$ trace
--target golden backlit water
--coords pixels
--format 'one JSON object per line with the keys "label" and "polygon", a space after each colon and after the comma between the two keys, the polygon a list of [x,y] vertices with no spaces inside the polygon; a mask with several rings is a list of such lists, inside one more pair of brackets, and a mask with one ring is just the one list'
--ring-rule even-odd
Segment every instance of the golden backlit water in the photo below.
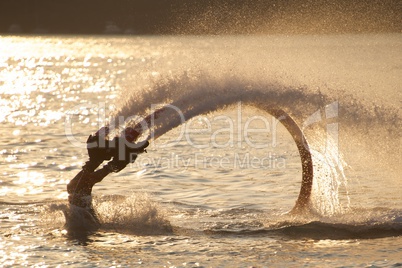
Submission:
{"label": "golden backlit water", "polygon": [[[228,267],[371,266],[401,266],[402,203],[401,192],[400,118],[401,34],[396,34],[373,35],[174,37],[74,37],[48,36],[28,37],[4,36],[0,38],[0,169],[0,264],[5,267],[27,266],[128,267]],[[203,94],[213,102],[224,96],[239,94],[244,90],[280,104],[305,128],[309,141],[317,152],[315,156],[316,181],[311,214],[295,217],[284,214],[292,208],[299,192],[301,177],[300,157],[288,132],[269,115],[261,110],[239,104],[208,114],[195,117],[186,127],[191,130],[178,141],[182,128],[172,130],[150,146],[149,151],[120,173],[110,175],[94,188],[95,205],[103,225],[99,231],[87,236],[74,237],[67,233],[63,212],[67,204],[66,186],[87,159],[84,143],[87,136],[105,123],[109,114],[123,114],[124,107],[133,112],[164,98],[161,84],[166,86],[173,99],[187,95],[186,106],[201,100],[194,97]],[[311,115],[320,115],[324,131],[329,124],[336,124],[339,136],[337,152],[342,160],[333,168],[329,159],[335,150],[319,151],[323,132],[305,123],[315,118]],[[337,103],[337,117],[328,118],[331,103]],[[248,128],[260,130],[268,125],[268,131],[244,131]],[[72,143],[67,134],[71,134],[77,143]],[[211,131],[206,131],[206,121],[210,123]]]}

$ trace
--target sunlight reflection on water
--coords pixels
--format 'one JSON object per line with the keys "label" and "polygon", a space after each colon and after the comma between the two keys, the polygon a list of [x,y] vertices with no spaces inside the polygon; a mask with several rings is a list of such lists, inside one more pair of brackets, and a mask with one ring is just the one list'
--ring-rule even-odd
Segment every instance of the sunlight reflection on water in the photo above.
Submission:
{"label": "sunlight reflection on water", "polygon": [[[158,80],[165,75],[170,77],[175,68],[187,70],[185,65],[211,68],[212,73],[229,59],[231,69],[240,66],[242,70],[251,67],[257,79],[268,80],[284,69],[286,75],[277,79],[291,80],[292,73],[304,83],[314,84],[321,79],[332,87],[348,85],[351,80],[355,81],[351,89],[358,90],[364,87],[347,75],[367,78],[346,65],[343,60],[365,59],[366,54],[358,54],[368,41],[363,37],[357,37],[359,49],[345,45],[348,37],[322,37],[325,42],[320,44],[319,37],[227,37],[215,39],[208,37],[134,37],[128,40],[124,38],[72,37],[12,37],[0,38],[0,139],[3,146],[0,151],[1,182],[0,193],[0,213],[1,227],[4,232],[0,238],[0,264],[6,266],[55,266],[59,265],[98,266],[141,264],[145,267],[154,266],[244,266],[277,264],[281,268],[299,263],[319,267],[323,260],[330,266],[340,266],[348,262],[356,266],[376,264],[386,257],[395,265],[400,258],[400,237],[386,236],[381,240],[349,239],[349,230],[342,229],[345,222],[353,229],[354,221],[365,224],[369,221],[391,223],[384,228],[393,228],[400,220],[400,210],[364,209],[337,219],[335,229],[316,225],[309,229],[318,239],[311,239],[308,231],[298,229],[280,230],[299,223],[287,217],[284,223],[277,219],[293,205],[300,186],[300,160],[293,142],[286,132],[275,154],[267,155],[265,151],[245,147],[237,148],[196,150],[184,142],[163,150],[152,148],[136,164],[96,186],[95,193],[103,196],[98,198],[100,211],[104,219],[123,216],[116,214],[116,207],[125,212],[131,208],[123,203],[119,206],[108,195],[118,198],[139,192],[152,193],[150,201],[162,206],[177,233],[157,236],[122,235],[117,230],[121,221],[109,220],[110,233],[100,232],[81,240],[68,237],[63,227],[65,220],[61,207],[66,207],[66,184],[76,173],[87,158],[85,149],[73,147],[65,137],[66,115],[71,112],[77,139],[84,145],[88,134],[96,130],[101,121],[97,116],[96,103],[104,102],[106,108],[118,103],[114,100],[119,92],[128,93],[138,80]],[[286,167],[268,166],[247,169],[225,168],[176,165],[175,156],[191,160],[195,153],[202,153],[210,159],[225,157],[229,158],[246,151],[255,156],[282,160]],[[367,173],[356,171],[357,176],[370,178],[369,182],[363,181],[353,197],[364,202],[352,201],[352,205],[383,206],[400,206],[398,184],[380,199],[378,194],[384,187],[370,168]],[[322,183],[323,196],[332,194],[339,185]],[[347,239],[320,239],[343,230]],[[334,53],[327,45],[336,46],[339,42],[346,54],[338,58],[339,51]],[[277,233],[264,233],[264,228],[274,228],[277,224],[280,228]],[[378,48],[367,46],[374,56],[378,58]],[[167,142],[178,133],[173,132],[163,137]],[[95,109],[78,109],[81,103]],[[256,136],[255,141],[266,140],[267,136]],[[331,196],[335,206],[339,201],[338,196]],[[328,58],[339,60],[332,64],[328,64]],[[374,226],[373,233],[385,231]],[[239,232],[239,230],[256,231],[252,234]],[[140,208],[138,216],[143,216],[146,211]],[[193,140],[201,143],[210,137]],[[233,57],[224,58],[228,50]],[[245,117],[257,113],[249,110]],[[364,262],[357,256],[366,254]],[[309,48],[314,41],[314,52]],[[158,164],[157,159],[168,160]],[[365,189],[371,184],[371,192]]]}

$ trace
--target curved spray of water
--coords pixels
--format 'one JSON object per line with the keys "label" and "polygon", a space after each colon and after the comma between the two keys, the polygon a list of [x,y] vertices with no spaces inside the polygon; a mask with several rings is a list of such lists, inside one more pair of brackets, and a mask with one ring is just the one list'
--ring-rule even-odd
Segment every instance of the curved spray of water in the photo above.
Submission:
{"label": "curved spray of water", "polygon": [[[270,114],[280,121],[290,133],[297,146],[301,158],[302,170],[302,180],[300,192],[297,200],[292,212],[300,212],[304,210],[309,203],[313,184],[313,163],[309,145],[303,132],[296,122],[282,107],[291,107],[290,103],[295,101],[294,94],[301,95],[300,92],[287,90],[283,92],[279,92],[274,90],[260,90],[254,85],[245,84],[238,81],[226,81],[230,84],[220,85],[218,84],[223,81],[211,80],[205,80],[202,84],[186,79],[185,84],[182,79],[172,81],[154,88],[152,91],[142,92],[142,95],[133,96],[116,114],[122,116],[129,117],[136,114],[144,113],[145,107],[153,103],[169,103],[163,113],[153,120],[151,128],[151,134],[148,138],[156,139],[174,128],[179,126],[194,117],[227,108],[240,102],[248,106],[253,106],[262,110]],[[291,91],[292,94],[291,99],[287,96]],[[223,89],[217,91],[216,88]]]}
{"label": "curved spray of water", "polygon": [[[283,126],[288,130],[296,144],[301,159],[302,169],[302,180],[300,192],[297,200],[292,212],[301,212],[308,205],[312,191],[313,179],[313,164],[312,157],[308,143],[303,132],[291,116],[283,110],[279,108],[265,107],[264,111],[269,113],[282,123]],[[180,110],[183,114],[178,114],[176,108],[177,106],[172,105],[168,105],[167,108],[175,108],[169,112],[165,110],[164,114],[154,121],[155,123],[155,131],[152,135],[148,136],[148,139],[152,138],[155,139],[161,136],[174,128],[179,126],[192,118],[196,116],[213,112],[221,108],[218,106],[203,106],[196,105],[184,111]],[[246,99],[242,102],[253,106],[253,103],[248,103]]]}

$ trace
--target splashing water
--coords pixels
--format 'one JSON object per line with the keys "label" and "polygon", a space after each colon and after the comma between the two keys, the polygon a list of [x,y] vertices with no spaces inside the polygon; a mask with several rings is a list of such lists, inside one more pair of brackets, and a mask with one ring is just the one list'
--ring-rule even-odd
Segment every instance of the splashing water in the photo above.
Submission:
{"label": "splashing water", "polygon": [[[333,141],[328,138],[325,154],[317,151],[312,151],[315,175],[313,182],[312,202],[313,206],[310,208],[317,211],[315,212],[324,216],[332,216],[342,214],[346,212],[350,205],[350,200],[347,188],[347,179],[344,173],[344,166],[346,164],[338,153],[338,148],[331,146],[328,147],[328,144],[333,145]],[[346,200],[342,200],[343,197]]]}
{"label": "splashing water", "polygon": [[64,228],[68,231],[70,235],[83,237],[97,230],[110,231],[139,235],[152,235],[167,234],[171,232],[172,228],[169,223],[162,208],[145,193],[134,193],[128,197],[116,195],[110,196],[94,197],[93,201],[95,210],[93,211],[72,205],[66,205],[63,203],[58,204],[54,203],[43,207],[42,212],[42,222],[46,225],[50,225],[57,229],[64,224]]}
{"label": "splashing water", "polygon": [[[302,265],[361,266],[400,266],[400,250],[402,228],[401,169],[400,139],[401,119],[399,83],[400,78],[400,34],[380,35],[188,37],[67,37],[4,37],[1,42],[6,49],[0,57],[1,75],[7,82],[0,85],[5,114],[1,116],[3,140],[0,215],[3,232],[0,243],[3,252],[2,265],[12,267],[20,265],[133,266],[211,266],[216,267],[247,266],[295,266],[295,259]],[[244,145],[224,148],[213,146],[200,151],[182,140],[169,147],[170,142],[184,125],[171,108],[166,116],[169,120],[156,121],[147,134],[155,134],[148,153],[138,158],[134,166],[128,167],[121,173],[111,175],[94,190],[95,197],[93,202],[102,226],[99,231],[81,239],[70,238],[62,226],[66,223],[63,212],[70,209],[66,204],[65,185],[77,172],[87,156],[84,149],[72,146],[63,134],[67,123],[59,117],[71,111],[76,116],[72,121],[77,139],[85,142],[87,135],[104,124],[94,109],[77,109],[77,105],[94,107],[99,102],[119,107],[113,116],[144,116],[166,103],[174,105],[183,112],[190,128],[201,126],[208,118],[236,114],[233,108],[244,107],[244,122],[251,116],[266,116],[270,109],[280,108],[290,115],[304,131],[313,156],[314,169],[313,192],[306,214],[295,216],[283,213],[291,209],[297,196],[301,178],[299,158],[291,136],[277,136],[285,146],[267,149],[277,153],[269,159],[285,159],[286,167],[200,167],[193,164],[178,167],[145,160],[157,160],[170,153],[186,158],[198,153],[217,158],[243,153],[267,157],[266,150]],[[261,144],[272,137],[271,133],[252,136]],[[153,193],[148,197],[132,193],[133,189]],[[92,218],[85,218],[78,209],[73,216],[89,220],[88,227]],[[118,91],[122,94],[121,103],[114,101]],[[211,141],[205,134],[193,137]],[[278,121],[278,132],[287,134]],[[43,58],[48,64],[40,66],[39,58]],[[224,126],[221,121],[212,126]],[[19,56],[20,47],[25,53]]]}
{"label": "splashing water", "polygon": [[124,233],[133,233],[137,235],[150,235],[165,234],[171,232],[171,228],[170,224],[165,217],[162,209],[150,198],[148,194],[142,193],[137,193],[127,197],[122,197],[116,196],[104,197],[96,200],[95,204],[99,217],[103,229],[116,231]]}
{"label": "splashing water", "polygon": [[[150,112],[149,107],[150,102],[153,108],[167,103],[169,111],[165,111],[163,117],[155,119],[150,127],[151,136],[154,140],[193,117],[233,107],[239,102],[245,106],[252,106],[269,113],[279,108],[288,112],[300,122],[306,111],[311,110],[315,107],[322,107],[331,99],[318,93],[304,93],[304,88],[289,88],[276,83],[266,84],[234,77],[222,78],[202,74],[198,76],[190,76],[186,74],[175,79],[160,80],[154,86],[144,90],[132,90],[132,95],[126,102],[115,114],[112,122],[122,122],[121,118],[116,121],[116,117],[128,118],[139,114],[144,115]],[[341,185],[345,188],[346,207],[348,207],[349,199],[346,188],[347,183],[344,168],[345,163],[339,151],[338,141],[334,141],[330,135],[324,131],[315,128],[312,136],[314,141],[307,140],[313,145],[311,150],[313,157],[314,169],[313,196],[311,209],[323,215],[332,215],[343,211],[343,205],[340,200],[339,193]]]}

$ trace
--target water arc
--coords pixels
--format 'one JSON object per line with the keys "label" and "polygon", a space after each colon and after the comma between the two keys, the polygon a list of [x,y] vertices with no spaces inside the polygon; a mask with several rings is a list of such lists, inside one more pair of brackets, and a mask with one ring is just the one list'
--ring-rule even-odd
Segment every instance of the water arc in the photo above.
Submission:
{"label": "water arc", "polygon": [[[313,185],[313,163],[309,145],[305,136],[302,130],[291,116],[285,111],[279,108],[274,108],[243,99],[243,102],[248,105],[261,109],[273,116],[288,130],[296,144],[300,156],[302,167],[302,179],[300,191],[296,203],[290,213],[300,213],[305,209],[309,203]],[[194,117],[216,111],[222,109],[222,102],[216,102],[216,105],[211,105],[211,103],[204,105],[203,100],[197,103],[189,106],[179,101],[164,106],[161,117],[159,116],[153,120],[153,133],[146,139],[156,139],[171,130],[177,127]],[[226,102],[224,107],[231,105],[235,103]]]}

